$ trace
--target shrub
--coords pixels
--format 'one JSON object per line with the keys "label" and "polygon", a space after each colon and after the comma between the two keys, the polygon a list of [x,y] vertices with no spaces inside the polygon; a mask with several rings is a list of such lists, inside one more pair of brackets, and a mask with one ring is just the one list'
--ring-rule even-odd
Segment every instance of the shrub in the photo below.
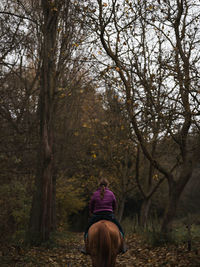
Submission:
{"label": "shrub", "polygon": [[63,177],[57,180],[56,197],[57,212],[58,226],[64,227],[66,229],[68,226],[68,219],[71,214],[77,213],[81,210],[86,206],[86,202],[83,196],[82,192],[83,188],[79,187],[76,183],[76,179],[75,178],[67,179]]}
{"label": "shrub", "polygon": [[0,204],[0,222],[1,222],[0,226],[1,242],[4,242],[11,239],[14,239],[19,236],[21,239],[22,234],[25,230],[28,224],[30,208],[31,204],[31,198],[27,195],[25,185],[18,181],[13,181],[8,184],[4,184],[0,186],[0,193],[1,197]]}

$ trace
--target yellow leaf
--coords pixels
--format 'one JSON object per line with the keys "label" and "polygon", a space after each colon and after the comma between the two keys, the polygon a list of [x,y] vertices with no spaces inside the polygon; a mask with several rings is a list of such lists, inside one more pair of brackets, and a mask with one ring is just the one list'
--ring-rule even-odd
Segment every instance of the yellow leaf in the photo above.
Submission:
{"label": "yellow leaf", "polygon": [[51,9],[53,10],[51,11],[56,11],[57,13],[58,9],[55,7]]}
{"label": "yellow leaf", "polygon": [[117,69],[115,70],[120,71],[120,68],[118,67],[115,68]]}
{"label": "yellow leaf", "polygon": [[106,7],[109,5],[107,3],[103,3],[103,6]]}
{"label": "yellow leaf", "polygon": [[92,157],[95,158],[96,158],[96,154],[93,154]]}
{"label": "yellow leaf", "polygon": [[153,5],[149,5],[148,8],[150,10],[151,10],[155,7]]}
{"label": "yellow leaf", "polygon": [[87,128],[89,126],[85,123],[84,122],[82,126],[85,128]]}
{"label": "yellow leaf", "polygon": [[153,177],[154,180],[158,180],[159,179],[158,174],[155,174]]}
{"label": "yellow leaf", "polygon": [[64,98],[66,96],[63,92],[60,96],[60,98]]}

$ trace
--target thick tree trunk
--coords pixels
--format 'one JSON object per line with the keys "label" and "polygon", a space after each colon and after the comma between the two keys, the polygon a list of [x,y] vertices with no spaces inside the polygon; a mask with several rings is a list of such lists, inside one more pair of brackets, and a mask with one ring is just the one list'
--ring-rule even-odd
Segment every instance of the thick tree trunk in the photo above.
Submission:
{"label": "thick tree trunk", "polygon": [[165,234],[170,233],[172,225],[172,223],[176,215],[178,204],[182,193],[187,183],[191,177],[192,176],[193,166],[191,161],[189,160],[187,161],[185,161],[179,178],[177,182],[174,181],[169,184],[169,197],[168,204],[163,220],[161,227],[161,232]]}
{"label": "thick tree trunk", "polygon": [[145,198],[143,201],[140,212],[140,222],[139,220],[140,226],[144,227],[148,226],[147,225],[149,214],[151,203],[151,198]]}
{"label": "thick tree trunk", "polygon": [[172,227],[172,223],[176,214],[177,210],[177,208],[180,197],[181,192],[176,192],[178,191],[174,188],[169,194],[168,206],[167,207],[163,220],[161,227],[161,232],[165,234],[167,234],[171,232]]}
{"label": "thick tree trunk", "polygon": [[38,152],[38,169],[35,184],[35,192],[33,198],[32,207],[30,216],[29,237],[31,243],[38,244],[49,239],[50,232],[55,228],[55,185],[53,148],[54,142],[54,117],[55,109],[54,99],[56,82],[55,55],[58,9],[57,8],[53,8],[50,2],[45,0],[42,3],[44,17],[43,32],[43,43],[41,56],[42,66],[41,68],[40,83],[39,114],[40,126],[40,142]]}

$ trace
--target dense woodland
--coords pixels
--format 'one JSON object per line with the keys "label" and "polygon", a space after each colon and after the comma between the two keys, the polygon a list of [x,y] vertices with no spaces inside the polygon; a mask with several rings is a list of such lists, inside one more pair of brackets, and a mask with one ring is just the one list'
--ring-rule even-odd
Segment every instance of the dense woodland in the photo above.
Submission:
{"label": "dense woodland", "polygon": [[97,0],[93,1],[81,0],[45,0],[41,1],[29,0],[2,0],[0,4],[0,128],[0,226],[1,244],[22,239],[36,245],[48,240],[52,232],[65,230],[83,232],[88,220],[88,202],[100,178],[105,177],[110,181],[110,187],[117,196],[118,204],[117,218],[123,223],[128,220],[130,225],[145,228],[156,219],[156,230],[167,236],[173,229],[175,221],[179,220],[187,224],[200,224],[200,160],[200,30],[199,26],[200,12],[200,3],[194,0],[166,0],[154,1],[132,0]]}

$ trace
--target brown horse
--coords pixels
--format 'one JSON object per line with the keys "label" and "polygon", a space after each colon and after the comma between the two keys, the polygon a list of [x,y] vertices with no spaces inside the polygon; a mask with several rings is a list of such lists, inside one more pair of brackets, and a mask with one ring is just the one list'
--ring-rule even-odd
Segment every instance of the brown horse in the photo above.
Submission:
{"label": "brown horse", "polygon": [[114,267],[115,265],[117,254],[119,254],[122,248],[122,238],[118,228],[115,224],[109,221],[103,220],[102,220],[90,226],[88,233],[87,251],[90,255],[92,260],[92,266],[95,267]]}

